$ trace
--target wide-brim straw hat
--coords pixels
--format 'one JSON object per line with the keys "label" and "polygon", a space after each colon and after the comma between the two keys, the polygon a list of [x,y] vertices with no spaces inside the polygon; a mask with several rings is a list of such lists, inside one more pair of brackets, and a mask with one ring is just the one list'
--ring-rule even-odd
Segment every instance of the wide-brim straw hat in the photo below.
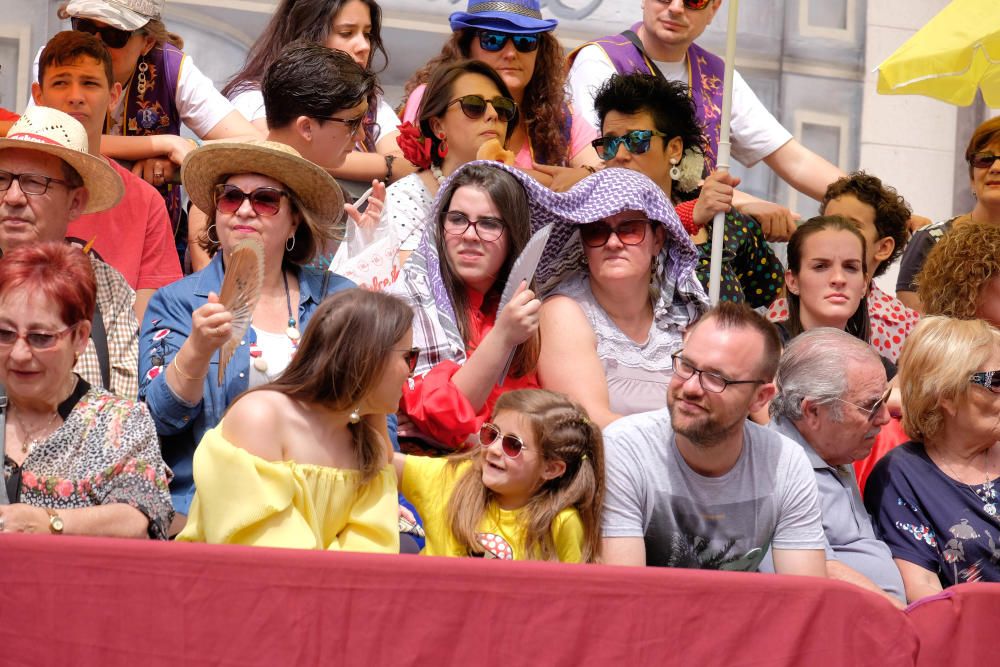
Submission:
{"label": "wide-brim straw hat", "polygon": [[517,0],[495,1],[469,0],[466,12],[454,12],[448,17],[452,32],[460,29],[493,30],[513,34],[526,34],[553,31],[559,22],[554,19],[542,19],[539,0]]}
{"label": "wide-brim straw hat", "polygon": [[341,188],[327,171],[302,157],[296,150],[285,144],[264,140],[230,141],[208,143],[190,152],[183,161],[181,173],[182,184],[194,205],[207,214],[215,209],[214,188],[229,176],[239,174],[260,174],[280,182],[295,196],[299,210],[319,244],[326,239],[343,240],[345,228],[342,219],[344,200]]}
{"label": "wide-brim straw hat", "polygon": [[31,106],[10,129],[6,137],[0,139],[0,150],[15,148],[40,152],[52,155],[64,161],[77,171],[90,194],[83,214],[100,212],[114,207],[124,195],[124,182],[105,159],[89,154],[86,130],[76,119],[58,110],[40,106]]}

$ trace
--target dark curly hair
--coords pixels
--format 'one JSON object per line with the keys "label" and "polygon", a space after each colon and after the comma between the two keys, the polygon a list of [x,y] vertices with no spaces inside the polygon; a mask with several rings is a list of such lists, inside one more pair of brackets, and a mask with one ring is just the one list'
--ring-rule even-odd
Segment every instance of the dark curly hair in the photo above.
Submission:
{"label": "dark curly hair", "polygon": [[1000,276],[1000,227],[989,224],[966,223],[956,226],[935,244],[928,256],[917,279],[918,293],[928,315],[942,315],[959,319],[976,319],[982,291],[989,281]]}
{"label": "dark curly hair", "polygon": [[882,275],[902,253],[909,236],[907,222],[912,214],[912,209],[902,196],[892,187],[884,184],[879,178],[861,171],[857,171],[835,181],[828,187],[822,201],[820,209],[821,213],[825,212],[827,205],[833,200],[845,195],[850,195],[874,209],[875,215],[874,222],[879,238],[893,238],[894,248],[890,256],[881,262],[874,272],[873,278]]}
{"label": "dark curly hair", "polygon": [[[539,36],[538,53],[533,74],[525,90],[523,99],[519,104],[519,115],[525,126],[536,163],[565,167],[569,162],[569,133],[570,113],[565,90],[565,61],[562,49],[557,39],[549,32],[541,32]],[[415,72],[405,85],[402,107],[415,88],[428,82],[432,72],[442,64],[470,58],[471,45],[477,31],[470,29],[461,29],[454,32],[448,42],[444,44],[440,53]]]}

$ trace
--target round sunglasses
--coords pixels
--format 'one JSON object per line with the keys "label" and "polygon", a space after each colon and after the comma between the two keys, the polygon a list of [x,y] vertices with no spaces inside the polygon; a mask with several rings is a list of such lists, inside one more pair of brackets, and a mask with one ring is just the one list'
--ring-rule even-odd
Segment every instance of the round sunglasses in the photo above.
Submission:
{"label": "round sunglasses", "polygon": [[650,149],[651,137],[656,136],[666,138],[667,134],[654,130],[632,130],[621,136],[608,135],[595,139],[591,143],[602,160],[611,161],[617,154],[619,146],[624,144],[627,150],[633,154],[643,154]]}
{"label": "round sunglasses", "polygon": [[514,45],[515,50],[522,53],[526,53],[536,51],[538,47],[540,39],[540,33],[528,34],[513,34],[496,31],[479,30],[478,35],[480,46],[485,52],[499,52],[505,47],[508,41],[512,41]]}
{"label": "round sunglasses", "polygon": [[489,422],[485,422],[480,429],[479,434],[480,445],[485,448],[490,446],[500,438],[501,448],[504,455],[509,458],[517,458],[525,449],[525,445],[519,436],[509,433],[504,435],[496,424]]}
{"label": "round sunglasses", "polygon": [[109,48],[123,48],[136,31],[126,31],[110,26],[101,26],[87,19],[73,17],[71,20],[71,26],[73,30],[99,36],[104,45]]}
{"label": "round sunglasses", "polygon": [[482,95],[470,94],[452,100],[448,103],[447,108],[458,103],[466,116],[471,119],[479,119],[484,115],[488,104],[492,105],[497,115],[498,119],[504,122],[509,122],[517,115],[517,105],[512,99],[498,95],[490,99],[486,99]]}
{"label": "round sunglasses", "polygon": [[613,233],[623,245],[632,246],[641,244],[645,237],[647,227],[652,223],[647,219],[625,221],[614,227],[603,221],[585,224],[579,227],[581,239],[586,246],[593,248],[601,247],[607,244]]}
{"label": "round sunglasses", "polygon": [[240,208],[245,200],[249,199],[253,211],[257,214],[263,216],[273,216],[280,212],[281,198],[289,196],[288,192],[269,187],[260,187],[247,194],[237,186],[232,184],[217,184],[215,188],[215,203],[217,211],[228,214],[233,214]]}

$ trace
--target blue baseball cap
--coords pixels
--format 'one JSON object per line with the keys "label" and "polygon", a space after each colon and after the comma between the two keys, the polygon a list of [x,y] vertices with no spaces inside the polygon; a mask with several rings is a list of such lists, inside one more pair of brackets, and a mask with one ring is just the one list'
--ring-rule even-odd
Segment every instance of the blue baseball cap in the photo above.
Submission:
{"label": "blue baseball cap", "polygon": [[526,34],[553,31],[559,22],[554,19],[542,19],[539,0],[517,0],[491,1],[469,0],[467,11],[451,13],[449,20],[452,32],[460,29],[491,30],[513,34]]}

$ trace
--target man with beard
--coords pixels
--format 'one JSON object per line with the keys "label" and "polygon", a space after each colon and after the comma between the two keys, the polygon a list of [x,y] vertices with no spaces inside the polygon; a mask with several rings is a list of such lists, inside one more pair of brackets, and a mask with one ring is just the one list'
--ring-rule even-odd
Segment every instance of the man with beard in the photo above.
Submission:
{"label": "man with beard", "polygon": [[769,408],[773,419],[769,427],[798,443],[808,458],[817,481],[826,547],[828,577],[849,582],[885,596],[899,607],[904,606],[905,596],[902,578],[887,545],[877,539],[858,487],[852,463],[869,455],[880,429],[890,420],[886,403],[889,393],[885,371],[878,355],[870,345],[840,330],[829,328],[817,328],[799,335],[789,345],[782,356],[776,375],[778,392]]}
{"label": "man with beard", "polygon": [[606,469],[606,496],[602,530],[604,560],[608,563],[748,571],[755,571],[770,548],[777,573],[826,576],[823,533],[815,479],[802,449],[780,434],[747,420],[749,413],[763,408],[775,394],[773,379],[781,352],[776,329],[745,304],[721,302],[691,328],[683,349],[673,355],[674,374],[669,385],[666,409],[624,417],[605,429]]}

